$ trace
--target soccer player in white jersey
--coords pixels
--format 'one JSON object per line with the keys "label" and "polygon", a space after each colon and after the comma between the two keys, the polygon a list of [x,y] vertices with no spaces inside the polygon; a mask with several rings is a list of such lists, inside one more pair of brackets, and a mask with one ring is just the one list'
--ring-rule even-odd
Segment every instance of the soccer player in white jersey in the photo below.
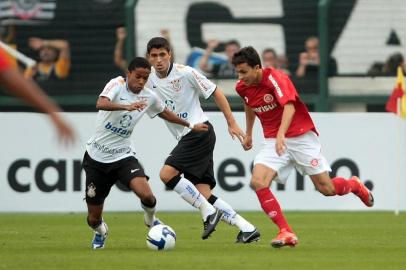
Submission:
{"label": "soccer player in white jersey", "polygon": [[160,223],[155,216],[156,199],[152,192],[148,183],[148,177],[135,156],[135,151],[130,139],[133,129],[142,116],[146,113],[152,118],[157,115],[161,118],[197,132],[207,131],[207,124],[192,124],[178,117],[164,106],[159,97],[144,86],[152,69],[146,58],[136,57],[129,65],[126,79],[118,77],[109,81],[98,98],[96,106],[99,111],[97,117],[96,130],[87,143],[83,163],[83,167],[86,173],[86,192],[85,197],[88,209],[88,215],[87,220],[89,225],[94,231],[94,237],[92,243],[93,249],[103,248],[107,237],[108,228],[102,217],[104,202],[109,193],[111,188],[117,180],[133,191],[140,199],[141,205],[145,212],[144,217],[145,224],[150,227]]}
{"label": "soccer player in white jersey", "polygon": [[212,194],[212,190],[216,184],[213,168],[213,154],[216,138],[213,128],[201,107],[198,95],[202,94],[206,99],[213,96],[217,105],[226,118],[230,135],[242,141],[245,135],[236,122],[233,116],[228,102],[221,89],[192,67],[171,63],[171,55],[170,46],[167,40],[161,37],[155,37],[148,42],[147,49],[149,60],[153,68],[147,84],[165,103],[166,108],[174,112],[180,117],[191,123],[206,123],[210,129],[206,132],[194,132],[189,129],[166,122],[170,131],[179,142],[169,155],[160,173],[160,177],[167,187],[176,191],[186,201],[201,211],[205,229],[201,238],[205,239],[209,236],[207,232],[207,227],[211,226],[211,218],[216,208],[223,213],[222,219],[229,224],[237,226],[240,230],[237,236],[237,243],[248,243],[259,240],[260,234],[255,227],[236,212],[228,203]]}

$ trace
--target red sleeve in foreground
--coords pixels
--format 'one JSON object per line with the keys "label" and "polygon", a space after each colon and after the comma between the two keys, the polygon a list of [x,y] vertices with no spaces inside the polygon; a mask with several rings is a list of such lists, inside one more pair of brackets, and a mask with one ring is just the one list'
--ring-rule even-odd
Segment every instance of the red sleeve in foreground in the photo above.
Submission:
{"label": "red sleeve in foreground", "polygon": [[7,69],[11,67],[11,65],[9,61],[5,51],[1,49],[0,50],[0,71],[2,71]]}

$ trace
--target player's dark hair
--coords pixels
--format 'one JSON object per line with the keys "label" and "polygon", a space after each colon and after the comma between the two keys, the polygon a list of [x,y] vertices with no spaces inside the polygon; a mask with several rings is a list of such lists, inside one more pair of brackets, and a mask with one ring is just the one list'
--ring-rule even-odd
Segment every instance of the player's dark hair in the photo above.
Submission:
{"label": "player's dark hair", "polygon": [[153,48],[158,49],[163,48],[167,50],[169,53],[171,50],[170,45],[167,39],[166,39],[162,37],[155,37],[151,39],[150,39],[148,43],[147,44],[147,53],[148,55]]}
{"label": "player's dark hair", "polygon": [[250,67],[254,67],[257,65],[261,68],[262,68],[261,61],[259,56],[257,52],[252,46],[248,46],[241,49],[233,55],[232,63],[235,67],[236,66],[243,63],[247,63]]}
{"label": "player's dark hair", "polygon": [[150,64],[145,58],[141,57],[135,57],[130,63],[128,67],[128,71],[130,72],[135,70],[137,68],[145,68],[151,70],[151,66]]}

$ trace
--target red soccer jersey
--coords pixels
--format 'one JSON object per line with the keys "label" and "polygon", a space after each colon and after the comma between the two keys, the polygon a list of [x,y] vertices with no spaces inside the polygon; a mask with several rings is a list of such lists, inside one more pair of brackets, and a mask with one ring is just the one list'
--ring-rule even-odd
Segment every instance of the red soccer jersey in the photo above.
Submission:
{"label": "red soccer jersey", "polygon": [[0,49],[0,72],[6,69],[10,68],[10,65],[7,54],[2,50],[4,49]]}
{"label": "red soccer jersey", "polygon": [[312,130],[317,133],[315,126],[305,105],[301,100],[293,84],[289,78],[284,72],[271,68],[262,69],[262,81],[257,85],[246,86],[242,80],[237,82],[236,89],[237,93],[243,98],[245,102],[255,113],[262,125],[265,138],[276,138],[282,120],[283,106],[289,102],[293,103],[296,110],[291,123],[285,135],[287,137],[295,137],[303,134],[310,130]]}

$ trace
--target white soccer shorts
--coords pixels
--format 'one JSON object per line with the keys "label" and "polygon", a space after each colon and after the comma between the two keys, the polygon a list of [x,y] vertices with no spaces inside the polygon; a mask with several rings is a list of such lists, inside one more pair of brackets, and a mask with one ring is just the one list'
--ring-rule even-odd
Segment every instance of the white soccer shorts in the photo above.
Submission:
{"label": "white soccer shorts", "polygon": [[286,138],[286,150],[284,154],[279,157],[275,150],[276,139],[272,138],[266,139],[262,144],[262,148],[255,158],[254,161],[254,165],[258,164],[262,164],[276,171],[277,175],[275,181],[285,184],[290,173],[295,168],[303,175],[313,175],[328,171],[332,171],[326,159],[321,152],[321,145],[317,136],[312,130],[306,133],[297,137],[290,138]]}

